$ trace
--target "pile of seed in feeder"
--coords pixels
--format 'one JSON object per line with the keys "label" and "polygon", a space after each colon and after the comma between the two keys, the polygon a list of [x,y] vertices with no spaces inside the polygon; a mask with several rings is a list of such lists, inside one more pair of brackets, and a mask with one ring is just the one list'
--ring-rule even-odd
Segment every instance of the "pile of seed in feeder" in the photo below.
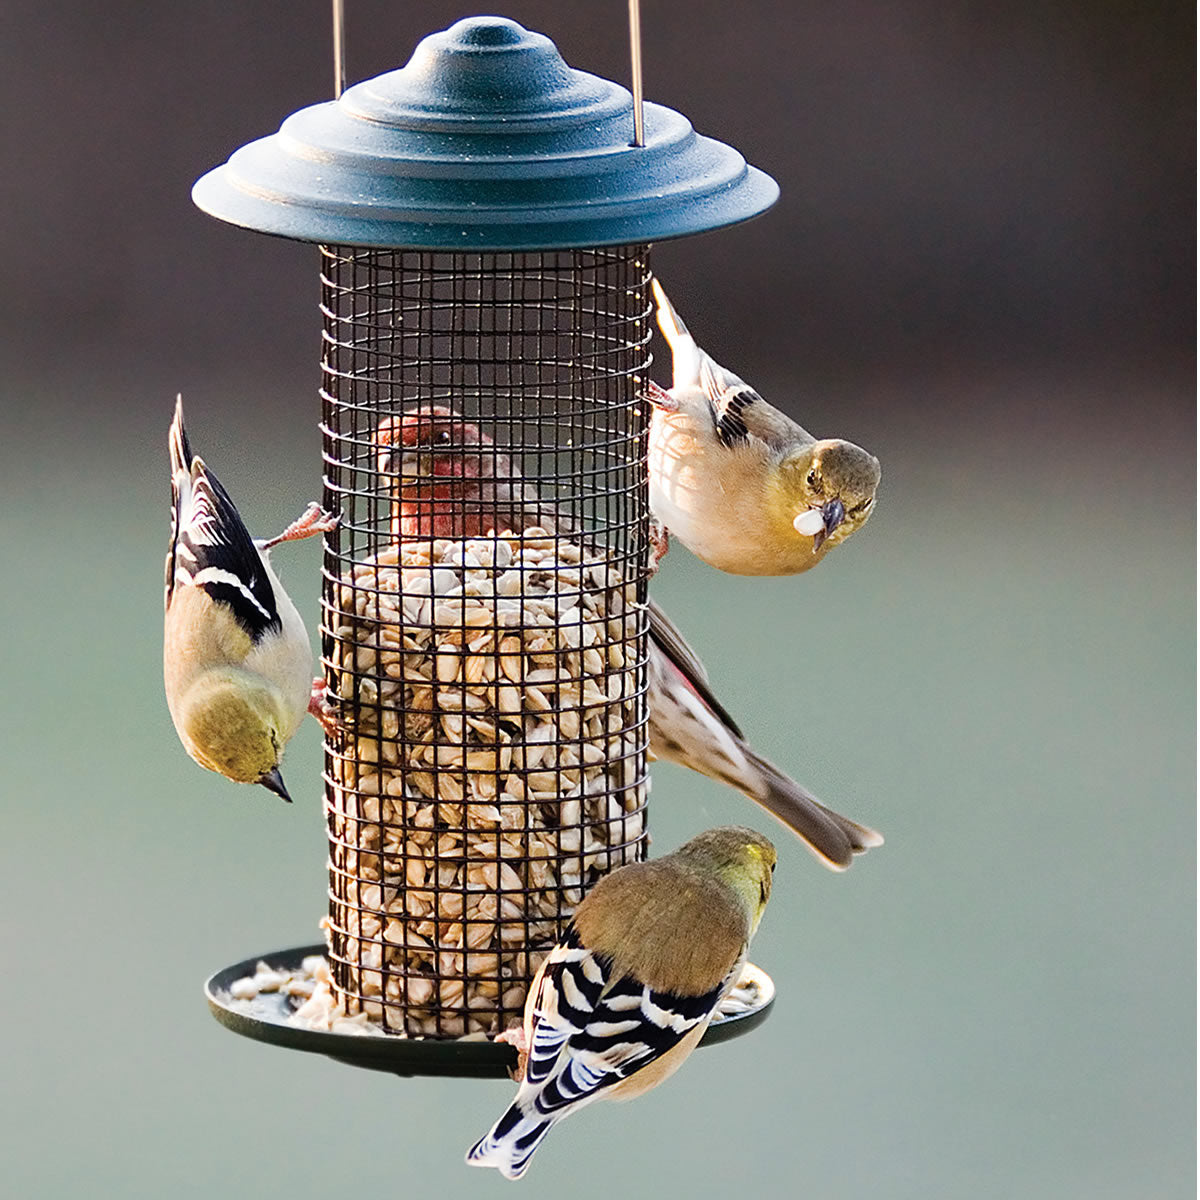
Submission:
{"label": "pile of seed in feeder", "polygon": [[340,1002],[409,1035],[454,1036],[497,1031],[520,1016],[529,980],[587,890],[603,874],[642,857],[646,792],[644,707],[639,716],[637,638],[641,616],[634,587],[605,561],[588,557],[579,545],[535,528],[521,534],[400,543],[351,568],[333,590],[333,683],[347,728],[340,746],[332,746],[328,796],[333,900],[328,940]]}

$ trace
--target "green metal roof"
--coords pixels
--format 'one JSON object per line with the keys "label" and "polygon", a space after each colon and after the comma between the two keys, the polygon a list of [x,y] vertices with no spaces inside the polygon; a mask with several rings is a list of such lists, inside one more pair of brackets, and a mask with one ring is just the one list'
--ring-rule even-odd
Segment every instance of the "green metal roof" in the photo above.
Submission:
{"label": "green metal roof", "polygon": [[277,133],[246,145],[195,184],[192,197],[202,210],[236,225],[303,241],[362,246],[503,251],[587,247],[657,241],[737,223],[764,212],[778,198],[778,185],[727,145],[698,135],[680,113],[655,104],[645,104],[646,146],[632,147],[632,99],[627,89],[566,65],[551,40],[503,17],[468,18],[422,41],[405,67],[352,86],[337,100],[303,109],[287,118]]}

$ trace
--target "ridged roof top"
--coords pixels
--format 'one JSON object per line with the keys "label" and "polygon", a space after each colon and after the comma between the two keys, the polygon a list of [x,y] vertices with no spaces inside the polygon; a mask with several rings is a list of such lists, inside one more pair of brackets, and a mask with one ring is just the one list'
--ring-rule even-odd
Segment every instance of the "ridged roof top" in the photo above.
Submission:
{"label": "ridged roof top", "polygon": [[632,99],[625,87],[569,67],[549,39],[503,17],[471,17],[422,40],[406,67],[358,84],[333,101],[303,109],[286,119],[278,133],[246,145],[196,183],[192,198],[206,213],[240,226],[309,242],[422,249],[507,250],[573,248],[661,240],[741,222],[766,210],[778,197],[778,185],[725,144],[697,135],[684,116],[660,105],[645,104],[646,146],[632,147]]}

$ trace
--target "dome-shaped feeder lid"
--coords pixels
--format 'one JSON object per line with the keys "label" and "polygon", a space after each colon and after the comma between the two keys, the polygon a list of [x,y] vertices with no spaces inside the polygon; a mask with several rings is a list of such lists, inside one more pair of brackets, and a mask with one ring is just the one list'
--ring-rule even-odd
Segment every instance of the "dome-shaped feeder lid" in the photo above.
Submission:
{"label": "dome-shaped feeder lid", "polygon": [[503,17],[471,17],[422,40],[407,66],[350,87],[339,99],[303,109],[286,119],[278,133],[245,146],[195,184],[192,197],[201,209],[232,224],[303,241],[376,247],[507,251],[590,247],[657,241],[737,223],[766,211],[778,197],[778,185],[728,145],[697,135],[685,117],[667,107],[645,104],[645,147],[632,146],[632,97],[624,87],[567,66],[551,40]]}

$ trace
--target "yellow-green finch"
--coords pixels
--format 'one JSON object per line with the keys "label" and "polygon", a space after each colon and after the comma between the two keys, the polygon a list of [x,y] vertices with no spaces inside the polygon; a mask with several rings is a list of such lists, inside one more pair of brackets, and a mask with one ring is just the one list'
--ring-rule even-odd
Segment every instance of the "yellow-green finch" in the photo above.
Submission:
{"label": "yellow-green finch", "polygon": [[[804,840],[825,866],[840,870],[850,866],[853,856],[883,842],[880,834],[821,805],[809,791],[756,753],[714,694],[701,661],[656,602],[649,601],[649,731],[651,752],[734,787],[777,817]],[[511,459],[485,432],[442,405],[422,404],[381,423],[375,434],[378,468],[385,477],[395,481],[396,502],[391,526],[397,539],[464,538],[541,526],[554,534],[559,515],[540,501],[535,487],[523,478]]]}
{"label": "yellow-green finch", "polygon": [[466,1157],[471,1165],[494,1167],[510,1179],[521,1177],[543,1138],[557,1122],[597,1099],[632,1099],[668,1078],[697,1045],[722,1001],[739,978],[751,940],[769,898],[777,852],[767,839],[745,827],[723,827],[702,833],[671,854],[649,862],[626,866],[601,879],[580,904],[568,929],[542,965],[531,987],[518,1042],[525,1071],[513,1103]]}
{"label": "yellow-green finch", "polygon": [[656,278],[652,280],[659,324],[673,354],[673,385],[668,392],[651,383],[647,391],[654,410],[649,434],[650,504],[655,520],[705,562],[726,572],[745,575],[788,575],[808,570],[865,523],[873,509],[880,473],[879,460],[860,447],[842,439],[816,439],[698,346]]}
{"label": "yellow-green finch", "polygon": [[184,427],[181,400],[177,404],[169,435],[172,494],[172,529],[166,564],[166,607],[164,637],[164,680],[170,714],[186,751],[200,765],[239,783],[258,783],[290,802],[279,768],[282,752],[308,710],[324,717],[313,674],[311,645],[303,621],[272,569],[267,551],[280,542],[305,538],[333,528],[338,521],[314,503],[278,537],[265,541],[252,540],[231,498],[201,458],[192,454]]}

